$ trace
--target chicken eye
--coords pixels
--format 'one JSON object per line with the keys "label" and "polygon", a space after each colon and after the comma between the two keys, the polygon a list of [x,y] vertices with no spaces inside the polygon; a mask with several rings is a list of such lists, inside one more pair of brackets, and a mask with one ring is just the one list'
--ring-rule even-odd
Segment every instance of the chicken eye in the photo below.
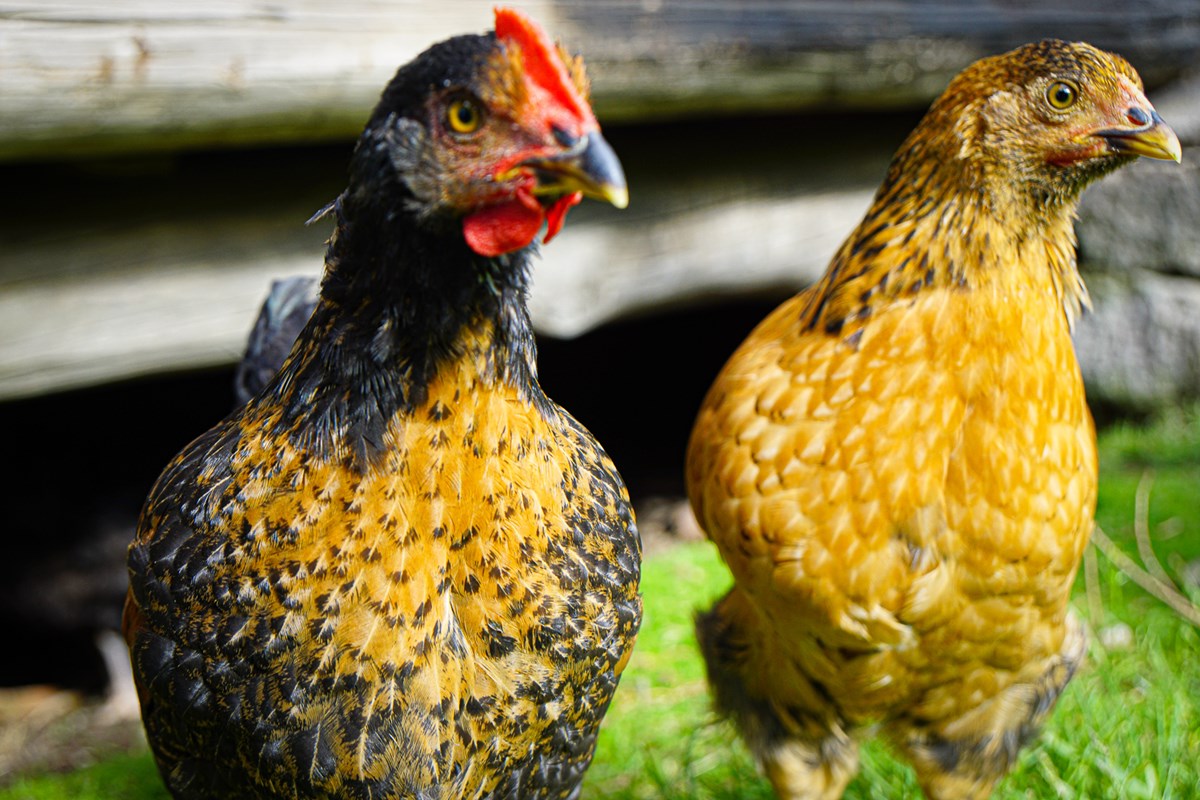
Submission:
{"label": "chicken eye", "polygon": [[447,110],[447,117],[450,128],[457,133],[468,134],[476,132],[482,123],[482,112],[478,105],[470,99],[461,98],[452,102]]}
{"label": "chicken eye", "polygon": [[1049,86],[1046,92],[1046,97],[1051,107],[1057,110],[1062,111],[1067,109],[1074,105],[1078,98],[1078,92],[1075,86],[1069,83],[1061,81],[1056,81]]}

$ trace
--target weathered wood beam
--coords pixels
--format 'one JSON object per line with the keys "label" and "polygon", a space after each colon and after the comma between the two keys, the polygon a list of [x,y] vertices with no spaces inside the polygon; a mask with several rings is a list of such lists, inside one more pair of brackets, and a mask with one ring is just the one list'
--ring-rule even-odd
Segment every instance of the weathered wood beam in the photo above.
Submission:
{"label": "weathered wood beam", "polygon": [[[267,3],[250,0],[0,0],[0,159],[46,158],[258,143],[307,142],[353,137],[392,72],[431,42],[457,33],[489,29],[493,0],[432,3],[409,0],[359,0],[334,4],[313,0]],[[1087,40],[1125,53],[1153,83],[1195,59],[1200,45],[1200,0],[1153,0],[1135,3],[1083,0],[1052,4],[1015,4],[994,0],[911,2],[884,0],[832,3],[815,0],[719,2],[695,0],[537,0],[517,3],[590,61],[598,115],[609,122],[748,112],[921,106],[935,95],[956,71],[977,57],[1046,36]]]}
{"label": "weathered wood beam", "polygon": [[[0,171],[0,400],[162,371],[233,362],[271,278],[292,274],[319,274],[327,225],[304,229],[302,222],[343,187],[347,147],[191,153],[175,149],[189,136],[211,143],[202,91],[224,96],[232,111],[221,134],[236,139],[274,106],[256,91],[273,86],[285,106],[295,85],[247,80],[243,87],[203,87],[187,69],[137,74],[135,61],[113,61],[113,85],[77,85],[70,60],[41,40],[41,66],[30,87],[9,93],[21,76],[8,70],[21,47],[12,39],[13,23],[75,27],[83,40],[103,32],[180,30],[166,40],[196,57],[214,40],[181,34],[208,25],[237,39],[237,13],[248,26],[286,30],[299,19],[333,39],[377,29],[384,13],[432,20],[426,6],[363,2],[322,12],[318,3],[266,8],[235,0],[208,4],[137,2],[16,4],[0,0],[0,151],[38,125],[8,110],[44,90],[46,107],[71,117],[90,152],[125,146],[130,130],[155,139],[132,159],[7,163]],[[814,277],[865,207],[889,155],[917,117],[912,112],[863,115],[831,112],[859,90],[837,89],[818,113],[784,117],[748,116],[607,127],[629,175],[633,204],[627,212],[582,205],[539,266],[531,306],[537,328],[567,338],[619,317],[719,296],[794,289]],[[619,75],[609,96],[633,118],[669,114],[673,97],[702,97],[714,109],[722,84],[734,104],[781,96],[784,74],[756,61],[744,99],[714,53],[737,51],[729,26],[744,31],[745,52],[817,60],[852,39],[874,54],[912,45],[885,36],[887,25],[915,24],[919,8],[939,36],[971,20],[994,19],[986,36],[1028,39],[1030,30],[1003,25],[998,3],[888,4],[873,1],[851,4],[556,3],[530,9],[593,43],[608,41],[608,70],[595,70],[601,98],[605,71]],[[1197,177],[1188,161],[1200,135],[1196,83],[1189,90],[1151,96],[1188,146],[1183,169],[1137,165],[1091,190],[1081,223],[1081,242],[1115,258],[1111,266],[1194,274]],[[1145,55],[1146,63],[1181,67],[1179,36],[1195,34],[1196,3],[1148,3],[1123,11],[1023,10],[1025,22],[1059,14],[1076,21],[1082,39],[1123,22],[1126,45],[1148,47],[1152,37],[1136,19],[1161,19],[1168,9],[1190,13],[1155,34],[1166,56]],[[437,13],[454,30],[486,28],[491,11],[471,2]],[[926,66],[898,77],[933,76],[951,62],[914,48],[908,56]],[[258,75],[263,63],[302,65],[322,51],[283,51],[244,74]],[[61,153],[68,141],[51,125],[37,149],[23,153]],[[1182,355],[1159,371],[1186,383],[1195,371]],[[827,51],[788,44],[803,32],[800,10],[810,12],[808,42],[824,42]],[[825,66],[829,80],[851,86],[857,78]],[[666,63],[686,51],[692,71]],[[185,121],[170,122],[193,101],[198,109]],[[432,37],[409,31],[414,52]],[[369,107],[382,82],[372,81],[364,102]],[[875,9],[852,26],[853,8]],[[243,52],[264,57],[278,43]],[[1127,225],[1132,212],[1145,224]],[[1181,327],[1180,342],[1195,339]]]}
{"label": "weathered wood beam", "polygon": [[[348,151],[340,147],[286,152],[181,157],[139,174],[82,172],[79,168],[9,170],[9,190],[0,200],[0,400],[153,373],[232,363],[241,356],[246,334],[273,279],[294,274],[319,275],[328,222],[305,228],[302,222],[340,190]],[[791,292],[815,278],[864,210],[893,149],[916,119],[911,115],[841,116],[706,121],[702,138],[691,123],[612,129],[610,138],[624,160],[631,187],[631,207],[622,212],[587,202],[574,211],[564,231],[538,262],[530,305],[536,328],[546,334],[567,338],[620,318],[747,294]],[[1191,293],[1180,290],[1165,314],[1153,301],[1182,279],[1156,278],[1148,270],[1200,274],[1194,243],[1200,168],[1190,163],[1200,128],[1177,126],[1186,144],[1184,165],[1140,163],[1101,183],[1086,195],[1079,232],[1085,255],[1111,270],[1140,268],[1132,296],[1110,288],[1115,280],[1097,281],[1098,313],[1080,328],[1097,342],[1112,342],[1083,350],[1085,366],[1122,397],[1147,401],[1200,384],[1200,364],[1192,355],[1200,345],[1190,321],[1200,318]],[[1185,121],[1195,94],[1165,96],[1158,106],[1166,119]],[[1132,374],[1154,374],[1154,386],[1130,385]],[[1143,354],[1158,351],[1153,365]]]}
{"label": "weathered wood beam", "polygon": [[[31,165],[15,172],[12,191],[0,199],[5,256],[0,265],[0,398],[15,397],[163,371],[190,369],[234,362],[273,277],[320,273],[328,220],[306,228],[302,222],[339,191],[349,150],[329,148],[242,156],[233,164],[217,154],[181,158],[140,174],[98,173],[67,167],[48,173]],[[577,335],[611,319],[733,292],[793,288],[814,277],[866,206],[890,151],[912,119],[829,119],[829,134],[812,135],[807,119],[776,119],[705,124],[705,138],[688,124],[611,131],[610,139],[624,161],[632,192],[631,208],[623,212],[587,202],[573,212],[561,237],[547,247],[537,265],[531,308],[537,330],[563,338]]]}

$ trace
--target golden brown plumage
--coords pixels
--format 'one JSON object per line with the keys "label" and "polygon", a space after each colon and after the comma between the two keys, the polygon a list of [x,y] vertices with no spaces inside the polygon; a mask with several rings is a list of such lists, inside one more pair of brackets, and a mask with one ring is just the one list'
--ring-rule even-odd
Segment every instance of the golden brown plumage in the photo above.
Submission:
{"label": "golden brown plumage", "polygon": [[177,799],[574,798],[639,624],[639,541],[625,487],[597,441],[543,393],[536,379],[534,344],[525,303],[532,240],[545,220],[553,233],[581,191],[623,203],[624,179],[585,101],[577,62],[568,67],[538,29],[516,13],[500,10],[495,35],[458,37],[435,46],[396,73],[352,158],[350,186],[333,207],[338,218],[317,308],[278,375],[250,403],[189,445],[164,471],[147,501],[129,557],[131,584],[125,623],[147,734],[165,782]]}
{"label": "golden brown plumage", "polygon": [[1085,184],[1140,155],[1179,160],[1179,144],[1142,95],[1140,78],[1124,60],[1082,44],[1047,41],[977,62],[958,75],[899,150],[869,211],[816,285],[780,306],[743,343],[720,373],[703,404],[689,444],[687,478],[694,510],[734,574],[735,587],[696,623],[717,707],[736,721],[781,798],[838,798],[857,769],[856,729],[875,722],[914,766],[925,793],[935,799],[986,797],[1043,720],[1084,655],[1084,635],[1067,608],[1068,593],[1092,525],[1097,476],[1094,433],[1070,336],[1071,321],[1087,297],[1075,265],[1073,213]]}

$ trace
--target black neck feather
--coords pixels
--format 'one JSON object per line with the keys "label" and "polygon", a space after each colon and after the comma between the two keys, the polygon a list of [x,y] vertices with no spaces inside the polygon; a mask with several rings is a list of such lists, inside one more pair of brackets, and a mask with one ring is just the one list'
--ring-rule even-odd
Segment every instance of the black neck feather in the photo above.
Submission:
{"label": "black neck feather", "polygon": [[453,364],[477,372],[473,377],[479,384],[508,383],[539,406],[546,402],[536,382],[536,347],[526,305],[531,248],[490,259],[477,255],[466,246],[458,220],[446,220],[444,225],[417,220],[409,213],[371,203],[355,203],[349,192],[338,205],[338,227],[329,247],[319,303],[276,382],[274,397],[285,409],[280,424],[303,439],[302,446],[345,449],[348,455],[371,462],[387,449],[383,434],[396,414],[410,414],[426,403],[429,384],[441,369]]}

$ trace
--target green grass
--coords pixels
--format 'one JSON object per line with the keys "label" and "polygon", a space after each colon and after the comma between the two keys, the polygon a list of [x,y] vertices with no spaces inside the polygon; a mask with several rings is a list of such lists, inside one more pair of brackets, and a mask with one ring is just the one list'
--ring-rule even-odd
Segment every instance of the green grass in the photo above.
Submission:
{"label": "green grass", "polygon": [[1101,435],[1101,489],[1097,507],[1097,522],[1114,540],[1126,544],[1126,551],[1136,556],[1134,541],[1134,502],[1139,483],[1149,480],[1148,529],[1156,554],[1171,577],[1178,582],[1183,565],[1200,559],[1200,405],[1187,410],[1174,410],[1146,429],[1123,424]]}
{"label": "green grass", "polygon": [[171,800],[163,787],[154,763],[148,753],[112,757],[94,765],[68,774],[22,779],[0,793],[0,798],[7,800]]}
{"label": "green grass", "polygon": [[[997,800],[1040,798],[1127,798],[1131,800],[1187,800],[1200,794],[1200,632],[1116,570],[1103,555],[1096,555],[1097,589],[1102,602],[1099,619],[1090,615],[1082,569],[1074,602],[1094,632],[1125,623],[1134,633],[1130,646],[1106,650],[1093,634],[1088,663],[1066,690],[1038,744],[1026,750],[1018,766],[995,793]],[[608,717],[584,791],[584,800],[770,800],[773,795],[730,726],[711,717],[701,663],[691,633],[691,615],[725,591],[730,579],[709,544],[685,545],[647,560],[644,571],[645,620],[638,644]],[[1101,438],[1101,486],[1097,522],[1135,561],[1134,504],[1139,484],[1152,472],[1146,527],[1167,573],[1178,581],[1188,564],[1200,559],[1200,411],[1178,412],[1147,428],[1125,426],[1106,431]],[[147,754],[114,759],[69,775],[26,779],[0,792],[0,800],[109,800],[167,800]],[[911,772],[876,741],[864,746],[862,771],[846,793],[848,800],[892,800],[920,797]],[[1192,589],[1191,601],[1200,601],[1200,593]]]}
{"label": "green grass", "polygon": [[[1103,565],[1101,571],[1105,601],[1119,597],[1118,613],[1107,616],[1102,625],[1122,620],[1134,629],[1134,644],[1127,649],[1108,651],[1093,643],[1088,666],[1068,687],[1038,745],[1026,751],[1017,769],[1002,785],[995,798],[1193,798],[1200,783],[1200,633]],[[680,609],[679,597],[713,597],[728,581],[709,545],[691,545],[647,563],[645,577],[646,619],[644,633],[607,721],[584,796],[593,800],[685,800],[742,798],[768,800],[773,796],[730,727],[714,721],[707,709],[703,670],[688,635],[688,618]],[[862,772],[846,792],[849,799],[895,800],[920,796],[910,769],[894,760],[883,745],[873,741],[864,748]],[[1192,530],[1200,529],[1194,512]]]}
{"label": "green grass", "polygon": [[[994,796],[999,800],[1022,798],[1134,798],[1183,800],[1200,794],[1200,633],[1097,554],[1097,585],[1102,603],[1099,619],[1089,616],[1082,570],[1076,589],[1076,605],[1094,631],[1122,623],[1133,629],[1133,642],[1128,648],[1108,650],[1093,640],[1087,666],[1067,688],[1038,744],[1028,750]],[[646,561],[643,587],[646,607],[643,634],[609,715],[584,795],[591,800],[730,800],[738,798],[769,800],[773,795],[729,725],[714,721],[707,707],[703,670],[690,635],[690,612],[722,594],[730,580],[709,544],[697,544]],[[1147,518],[1156,553],[1173,579],[1179,580],[1184,566],[1200,557],[1200,411],[1177,412],[1146,428],[1121,426],[1101,435],[1101,484],[1097,521],[1123,550],[1137,559],[1134,531],[1135,495],[1148,470],[1152,475]],[[882,743],[872,741],[864,748],[862,771],[846,792],[847,800],[895,800],[920,796],[910,768],[894,760]]]}

